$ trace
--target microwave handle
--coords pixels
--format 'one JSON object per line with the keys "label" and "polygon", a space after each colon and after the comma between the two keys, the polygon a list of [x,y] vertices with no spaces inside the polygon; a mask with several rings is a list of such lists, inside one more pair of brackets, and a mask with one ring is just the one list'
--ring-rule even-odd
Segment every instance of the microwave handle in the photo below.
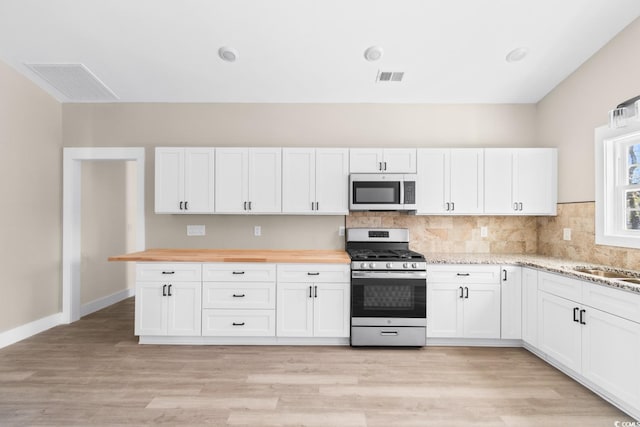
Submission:
{"label": "microwave handle", "polygon": [[400,194],[399,201],[401,205],[404,205],[405,201],[404,188],[404,181],[401,181],[400,190]]}

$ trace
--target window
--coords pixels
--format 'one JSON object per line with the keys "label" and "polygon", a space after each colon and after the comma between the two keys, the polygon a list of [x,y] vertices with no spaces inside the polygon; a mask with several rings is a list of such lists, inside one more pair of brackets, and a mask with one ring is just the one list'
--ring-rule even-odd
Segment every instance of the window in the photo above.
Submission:
{"label": "window", "polygon": [[640,248],[640,122],[625,128],[612,130],[607,127],[596,128],[596,244],[636,248]]}

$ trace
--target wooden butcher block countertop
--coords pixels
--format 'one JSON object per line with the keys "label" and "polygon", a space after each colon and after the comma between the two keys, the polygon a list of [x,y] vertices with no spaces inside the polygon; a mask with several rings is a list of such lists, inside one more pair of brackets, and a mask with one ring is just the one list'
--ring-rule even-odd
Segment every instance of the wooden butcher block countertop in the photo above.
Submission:
{"label": "wooden butcher block countertop", "polygon": [[350,263],[350,259],[347,253],[341,250],[251,250],[229,249],[149,249],[144,251],[109,257],[109,261],[165,262],[256,262],[279,263]]}

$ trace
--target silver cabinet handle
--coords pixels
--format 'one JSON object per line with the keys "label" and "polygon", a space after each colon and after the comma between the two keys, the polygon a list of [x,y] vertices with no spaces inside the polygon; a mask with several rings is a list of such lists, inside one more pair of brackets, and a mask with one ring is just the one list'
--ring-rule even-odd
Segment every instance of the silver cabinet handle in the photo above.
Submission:
{"label": "silver cabinet handle", "polygon": [[450,211],[450,202],[446,202],[446,209],[444,210],[449,211]]}
{"label": "silver cabinet handle", "polygon": [[175,274],[175,271],[162,271],[162,274],[165,275],[171,275]]}
{"label": "silver cabinet handle", "polygon": [[319,287],[315,286],[314,287],[314,297],[317,298],[318,296],[318,292],[317,288]]}
{"label": "silver cabinet handle", "polygon": [[188,201],[185,201],[184,204],[184,209],[187,210],[188,210]]}
{"label": "silver cabinet handle", "polygon": [[387,169],[387,163],[385,160],[384,165],[384,171],[388,170]]}
{"label": "silver cabinet handle", "polygon": [[309,286],[309,298],[310,298],[314,297],[312,295],[312,286]]}
{"label": "silver cabinet handle", "polygon": [[244,275],[245,273],[245,271],[233,271],[232,274],[235,275]]}
{"label": "silver cabinet handle", "polygon": [[250,200],[248,203],[248,209],[251,210],[252,210],[252,203]]}
{"label": "silver cabinet handle", "polygon": [[383,170],[382,167],[382,162],[379,162],[379,170],[382,171]]}
{"label": "silver cabinet handle", "polygon": [[398,331],[380,331],[380,335],[383,336],[397,336],[399,335]]}
{"label": "silver cabinet handle", "polygon": [[240,298],[245,297],[245,294],[233,294],[233,297],[236,298]]}
{"label": "silver cabinet handle", "polygon": [[464,298],[464,291],[463,287],[459,287],[460,293],[459,299],[460,298]]}
{"label": "silver cabinet handle", "polygon": [[513,208],[516,212],[518,209],[518,203],[516,202],[514,202],[514,206]]}
{"label": "silver cabinet handle", "polygon": [[455,203],[453,202],[451,202],[451,211],[454,211],[455,209]]}
{"label": "silver cabinet handle", "polygon": [[233,322],[232,325],[235,326],[244,326],[245,324],[245,322],[238,322],[240,323]]}
{"label": "silver cabinet handle", "polygon": [[519,210],[522,211],[523,209],[523,203],[521,202],[519,202]]}
{"label": "silver cabinet handle", "polygon": [[243,204],[243,208],[246,212],[247,208],[247,204],[246,200]]}
{"label": "silver cabinet handle", "polygon": [[457,276],[463,277],[467,277],[470,276],[470,273],[457,273]]}
{"label": "silver cabinet handle", "polygon": [[321,274],[318,272],[308,272],[307,275],[310,276],[318,276]]}

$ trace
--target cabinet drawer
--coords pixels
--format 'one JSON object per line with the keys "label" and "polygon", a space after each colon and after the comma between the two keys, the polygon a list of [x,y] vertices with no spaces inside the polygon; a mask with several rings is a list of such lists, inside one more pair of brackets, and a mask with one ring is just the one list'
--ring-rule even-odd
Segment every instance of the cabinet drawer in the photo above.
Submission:
{"label": "cabinet drawer", "polygon": [[200,263],[159,263],[154,262],[150,263],[136,263],[136,281],[144,282],[153,281],[197,282],[201,281],[202,272]]}
{"label": "cabinet drawer", "polygon": [[350,283],[350,266],[347,264],[278,264],[278,268],[277,273],[279,282],[294,282],[311,283],[315,282],[330,283]]}
{"label": "cabinet drawer", "polygon": [[494,265],[474,265],[465,264],[461,265],[427,265],[427,283],[489,283],[496,284],[500,283],[500,266]]}
{"label": "cabinet drawer", "polygon": [[235,310],[213,309],[204,309],[202,315],[202,336],[275,336],[275,310]]}
{"label": "cabinet drawer", "polygon": [[640,294],[638,294],[605,286],[589,283],[583,283],[583,304],[632,321],[640,323]]}
{"label": "cabinet drawer", "polygon": [[275,282],[276,278],[276,268],[275,264],[256,263],[215,263],[211,264],[203,264],[203,281],[208,282],[238,282],[242,281],[251,282]]}
{"label": "cabinet drawer", "polygon": [[203,308],[234,309],[275,309],[275,283],[262,282],[252,283],[203,282]]}
{"label": "cabinet drawer", "polygon": [[538,287],[539,291],[544,291],[551,294],[580,303],[582,302],[582,293],[583,281],[545,272],[540,272],[538,278]]}

